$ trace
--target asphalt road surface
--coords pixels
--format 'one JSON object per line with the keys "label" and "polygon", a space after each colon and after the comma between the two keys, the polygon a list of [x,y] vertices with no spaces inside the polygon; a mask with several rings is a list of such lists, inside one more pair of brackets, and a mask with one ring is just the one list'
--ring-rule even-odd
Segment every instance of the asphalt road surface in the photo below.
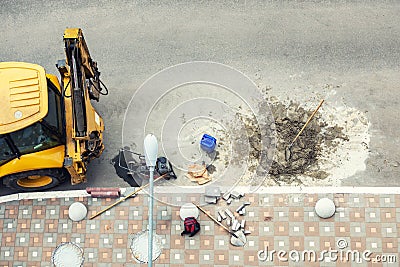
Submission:
{"label": "asphalt road surface", "polygon": [[[106,148],[101,158],[90,163],[87,184],[75,186],[64,185],[56,189],[84,188],[88,186],[128,186],[125,182],[117,176],[110,162],[122,145],[122,123],[125,110],[132,95],[147,78],[165,68],[179,63],[196,60],[206,60],[227,64],[241,71],[257,82],[271,87],[271,95],[289,94],[295,88],[305,94],[317,91],[325,85],[337,86],[336,99],[365,113],[371,125],[370,130],[371,139],[369,145],[370,153],[366,161],[367,169],[344,180],[342,185],[363,186],[400,186],[399,154],[400,118],[399,113],[400,87],[399,63],[400,59],[400,2],[396,1],[158,1],[68,1],[4,0],[0,3],[0,48],[0,61],[22,61],[40,64],[50,73],[57,73],[55,66],[56,60],[64,58],[62,36],[65,27],[82,27],[91,55],[98,63],[102,78],[109,88],[110,95],[102,98],[96,107],[106,123],[105,143]],[[8,194],[9,190],[1,189],[0,194]]]}

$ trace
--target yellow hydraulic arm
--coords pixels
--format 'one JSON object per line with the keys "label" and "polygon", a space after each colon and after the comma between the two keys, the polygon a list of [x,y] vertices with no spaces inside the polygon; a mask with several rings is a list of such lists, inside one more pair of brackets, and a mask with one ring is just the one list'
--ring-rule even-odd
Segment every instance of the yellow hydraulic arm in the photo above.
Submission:
{"label": "yellow hydraulic arm", "polygon": [[[72,184],[79,183],[85,181],[86,166],[90,159],[100,156],[104,148],[102,141],[102,134],[104,130],[103,120],[95,110],[90,101],[92,99],[99,101],[99,97],[109,92],[100,79],[100,73],[98,70],[96,62],[92,60],[81,29],[74,28],[65,30],[64,37],[66,60],[58,60],[57,67],[61,75],[65,113],[66,143],[66,155],[64,165],[71,175]],[[105,91],[101,86],[102,84],[105,88]]]}

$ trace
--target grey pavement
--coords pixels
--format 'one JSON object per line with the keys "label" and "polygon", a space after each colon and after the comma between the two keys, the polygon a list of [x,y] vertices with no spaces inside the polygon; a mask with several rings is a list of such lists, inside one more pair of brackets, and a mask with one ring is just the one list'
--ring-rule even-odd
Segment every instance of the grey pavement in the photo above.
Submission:
{"label": "grey pavement", "polygon": [[[110,160],[122,145],[121,136],[124,113],[133,92],[151,75],[171,65],[194,60],[208,60],[224,63],[237,69],[261,83],[270,86],[272,95],[288,94],[295,88],[300,88],[305,95],[317,90],[325,85],[340,86],[334,98],[366,113],[371,123],[370,155],[367,161],[367,169],[345,180],[343,185],[384,186],[399,186],[399,180],[399,108],[400,16],[400,3],[396,1],[208,1],[201,2],[193,1],[76,1],[2,0],[0,4],[0,17],[2,24],[0,31],[0,60],[33,62],[44,66],[48,72],[56,73],[55,62],[63,57],[62,33],[66,27],[78,27],[82,28],[92,56],[97,61],[104,81],[110,89],[110,95],[101,99],[96,105],[106,124],[105,144],[106,148],[101,158],[91,163],[88,175],[89,184],[73,187],[78,189],[89,185],[104,186],[128,186],[125,182],[116,176]],[[8,193],[2,188],[0,194]],[[64,189],[73,188],[65,184]]]}

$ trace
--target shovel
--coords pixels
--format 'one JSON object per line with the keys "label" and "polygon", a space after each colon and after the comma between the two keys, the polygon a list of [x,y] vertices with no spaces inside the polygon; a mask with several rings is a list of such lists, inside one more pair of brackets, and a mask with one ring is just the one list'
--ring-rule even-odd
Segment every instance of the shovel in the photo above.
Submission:
{"label": "shovel", "polygon": [[291,149],[294,144],[305,129],[311,121],[319,109],[322,105],[324,101],[324,99],[323,98],[317,107],[310,116],[302,128],[293,140],[290,145],[286,148],[285,153],[285,157],[286,161],[290,160],[292,152]]}

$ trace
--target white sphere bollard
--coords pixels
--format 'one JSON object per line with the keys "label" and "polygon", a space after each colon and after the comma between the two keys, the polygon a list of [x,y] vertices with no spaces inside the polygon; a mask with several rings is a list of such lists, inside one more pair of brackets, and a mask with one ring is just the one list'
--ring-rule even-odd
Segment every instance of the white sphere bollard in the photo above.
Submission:
{"label": "white sphere bollard", "polygon": [[188,217],[193,217],[197,219],[199,215],[199,211],[197,207],[192,203],[187,203],[183,205],[182,205],[180,209],[180,216],[182,220],[186,220],[184,219]]}
{"label": "white sphere bollard", "polygon": [[77,222],[82,220],[86,217],[87,213],[87,209],[85,205],[79,202],[74,202],[76,203],[71,204],[69,208],[69,218],[73,221]]}
{"label": "white sphere bollard", "polygon": [[318,200],[315,206],[315,211],[318,216],[325,219],[333,216],[336,210],[335,204],[334,203],[331,199],[327,198],[323,198],[319,200]]}

